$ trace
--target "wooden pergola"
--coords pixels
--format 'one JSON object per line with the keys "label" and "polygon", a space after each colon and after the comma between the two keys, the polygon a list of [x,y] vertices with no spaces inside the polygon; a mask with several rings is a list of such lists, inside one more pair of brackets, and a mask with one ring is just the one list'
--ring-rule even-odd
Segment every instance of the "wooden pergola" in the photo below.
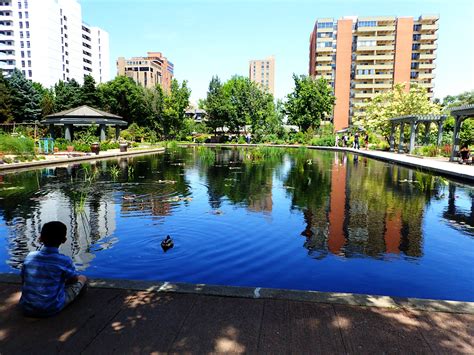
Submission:
{"label": "wooden pergola", "polygon": [[470,118],[474,118],[474,103],[469,105],[465,105],[451,108],[450,111],[451,116],[455,119],[453,138],[453,143],[450,161],[455,161],[456,158],[460,149],[460,133],[462,124],[466,119]]}
{"label": "wooden pergola", "polygon": [[400,135],[399,140],[398,153],[404,153],[403,145],[405,124],[410,125],[410,134],[409,153],[412,153],[415,147],[415,142],[420,124],[425,124],[425,136],[424,141],[426,145],[429,140],[429,131],[431,123],[436,123],[438,127],[437,145],[441,145],[443,123],[447,117],[446,115],[439,115],[429,114],[427,115],[407,115],[393,118],[389,120],[391,124],[390,143],[390,151],[394,151],[395,140],[394,136],[396,127],[398,124],[400,127]]}
{"label": "wooden pergola", "polygon": [[98,125],[100,130],[100,141],[106,140],[106,126],[115,126],[116,131],[115,132],[116,139],[119,139],[120,129],[121,126],[127,126],[128,123],[122,119],[122,117],[115,115],[84,105],[79,107],[67,110],[46,116],[40,123],[44,125],[49,125],[52,136],[54,139],[54,126],[64,126],[65,134],[65,139],[69,141],[73,141],[73,126],[85,126]]}

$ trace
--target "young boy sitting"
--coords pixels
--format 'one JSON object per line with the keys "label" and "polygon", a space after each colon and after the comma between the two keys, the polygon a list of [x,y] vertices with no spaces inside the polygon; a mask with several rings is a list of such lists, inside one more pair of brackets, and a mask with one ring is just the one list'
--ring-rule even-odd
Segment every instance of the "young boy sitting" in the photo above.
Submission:
{"label": "young boy sitting", "polygon": [[67,227],[62,222],[56,221],[45,223],[42,228],[39,241],[44,245],[39,251],[31,252],[27,255],[21,271],[22,281],[22,294],[20,303],[26,315],[41,317],[47,317],[56,314],[75,299],[87,283],[87,278],[83,275],[79,275],[76,271],[71,258],[59,253],[58,247],[66,241]]}

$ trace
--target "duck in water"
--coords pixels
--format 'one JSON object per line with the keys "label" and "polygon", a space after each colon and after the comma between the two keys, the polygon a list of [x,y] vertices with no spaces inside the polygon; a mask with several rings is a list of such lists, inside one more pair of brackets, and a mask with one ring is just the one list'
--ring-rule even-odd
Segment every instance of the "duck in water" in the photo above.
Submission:
{"label": "duck in water", "polygon": [[162,249],[166,252],[169,249],[173,248],[174,244],[174,243],[170,236],[168,234],[167,236],[163,241],[162,239],[161,245]]}

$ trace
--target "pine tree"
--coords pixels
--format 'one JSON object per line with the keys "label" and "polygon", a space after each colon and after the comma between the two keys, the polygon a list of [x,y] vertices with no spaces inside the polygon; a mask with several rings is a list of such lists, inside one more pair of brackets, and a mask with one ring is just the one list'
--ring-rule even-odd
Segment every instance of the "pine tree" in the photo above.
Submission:
{"label": "pine tree", "polygon": [[15,69],[9,79],[8,77],[8,84],[11,90],[12,111],[15,122],[31,121],[38,120],[41,115],[41,110],[40,106],[41,96],[34,87],[32,81],[28,80],[20,70]]}
{"label": "pine tree", "polygon": [[12,109],[11,96],[11,92],[6,79],[4,78],[1,69],[0,71],[0,122],[7,122],[13,120]]}
{"label": "pine tree", "polygon": [[81,104],[86,105],[97,108],[101,107],[99,94],[96,87],[96,83],[94,79],[91,75],[87,75],[84,79],[84,83],[81,89]]}

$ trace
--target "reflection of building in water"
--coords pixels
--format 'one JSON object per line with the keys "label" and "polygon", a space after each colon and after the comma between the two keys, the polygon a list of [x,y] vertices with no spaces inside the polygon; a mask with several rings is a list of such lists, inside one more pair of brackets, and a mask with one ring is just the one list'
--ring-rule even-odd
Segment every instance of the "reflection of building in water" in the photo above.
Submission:
{"label": "reflection of building in water", "polygon": [[451,227],[472,233],[474,233],[474,193],[470,193],[471,200],[471,204],[470,208],[462,208],[456,205],[456,185],[450,182],[448,190],[448,203],[447,207],[443,213],[443,217],[448,221]]}
{"label": "reflection of building in water", "polygon": [[361,254],[376,257],[386,253],[398,254],[402,252],[409,256],[418,257],[422,255],[422,232],[421,228],[425,202],[425,197],[422,193],[407,186],[401,185],[398,181],[409,178],[413,180],[412,172],[385,166],[377,169],[371,169],[370,165],[378,162],[371,162],[362,157],[362,162],[355,164],[350,158],[348,164],[345,154],[341,157],[340,153],[335,153],[335,159],[332,165],[331,174],[331,185],[328,203],[304,212],[304,217],[307,227],[302,234],[308,239],[304,246],[313,252],[318,249],[321,255],[328,251],[334,254],[349,256]]}
{"label": "reflection of building in water", "polygon": [[95,256],[91,251],[91,247],[95,244],[99,244],[96,249],[106,249],[116,242],[115,238],[107,239],[116,229],[115,214],[112,191],[89,195],[82,211],[61,189],[57,189],[38,199],[38,203],[30,212],[27,218],[14,219],[6,223],[10,231],[9,241],[10,259],[6,263],[16,268],[20,266],[28,252],[38,249],[40,245],[37,240],[42,225],[47,222],[57,220],[65,223],[68,229],[67,242],[60,247],[61,252],[72,257],[77,266],[80,270],[88,267],[91,261]]}
{"label": "reflection of building in water", "polygon": [[170,216],[172,211],[172,207],[170,203],[163,201],[162,197],[149,195],[137,197],[132,200],[124,200],[121,205],[121,213],[125,215],[125,214],[129,214],[138,213],[144,215],[160,216],[161,217]]}

